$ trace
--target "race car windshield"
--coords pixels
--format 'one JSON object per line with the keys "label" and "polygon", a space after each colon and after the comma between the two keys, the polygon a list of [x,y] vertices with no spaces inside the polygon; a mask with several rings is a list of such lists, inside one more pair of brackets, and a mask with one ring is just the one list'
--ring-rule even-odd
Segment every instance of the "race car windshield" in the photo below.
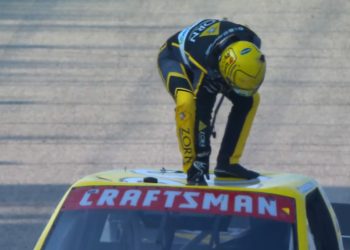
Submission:
{"label": "race car windshield", "polygon": [[[296,228],[293,209],[284,197],[276,197],[253,194],[246,194],[230,192],[216,192],[192,190],[166,189],[166,193],[172,192],[171,199],[162,200],[160,190],[141,188],[140,196],[126,188],[125,190],[118,188],[112,190],[117,191],[120,200],[107,188],[101,189],[79,190],[68,197],[46,241],[43,249],[48,250],[68,249],[95,250],[174,250],[219,249],[255,250],[259,249],[280,250],[297,250],[295,227]],[[259,215],[254,213],[254,207],[249,207],[249,197],[253,198],[251,204],[258,206],[257,202],[262,196],[274,201],[270,204],[283,203],[283,208],[290,216],[277,215],[270,210],[275,217],[264,214],[263,208],[257,208]],[[235,205],[225,207],[220,201],[226,200],[222,194],[227,194],[229,199],[227,204],[231,204],[235,201],[234,197],[243,197],[245,202],[241,204],[245,211],[241,213],[229,211],[235,209]],[[189,192],[193,197],[187,196],[189,203],[181,203],[179,197]],[[124,203],[133,206],[123,208],[119,206]],[[158,195],[147,196],[150,190]],[[206,197],[217,197],[209,202]],[[201,206],[206,212],[201,211],[196,205]],[[105,191],[109,190],[106,196],[102,198]],[[141,198],[140,203],[132,203]],[[125,192],[130,195],[126,199]],[[159,207],[158,200],[163,206]],[[247,216],[250,211],[252,216]],[[111,203],[113,197],[114,203]],[[137,205],[142,204],[146,206]]]}

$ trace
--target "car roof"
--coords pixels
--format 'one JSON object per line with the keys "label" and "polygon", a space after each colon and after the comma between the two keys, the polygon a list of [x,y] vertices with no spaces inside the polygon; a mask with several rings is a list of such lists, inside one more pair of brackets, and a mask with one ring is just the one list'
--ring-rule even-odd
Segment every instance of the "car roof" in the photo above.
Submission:
{"label": "car roof", "polygon": [[81,179],[72,185],[72,188],[91,186],[145,186],[160,187],[195,188],[208,189],[255,192],[260,192],[296,197],[304,196],[319,185],[314,179],[303,175],[287,173],[270,173],[262,174],[258,179],[248,180],[233,178],[217,178],[212,174],[210,174],[210,180],[208,180],[208,186],[188,186],[186,180],[186,174],[181,171],[170,169],[118,169],[92,174]]}

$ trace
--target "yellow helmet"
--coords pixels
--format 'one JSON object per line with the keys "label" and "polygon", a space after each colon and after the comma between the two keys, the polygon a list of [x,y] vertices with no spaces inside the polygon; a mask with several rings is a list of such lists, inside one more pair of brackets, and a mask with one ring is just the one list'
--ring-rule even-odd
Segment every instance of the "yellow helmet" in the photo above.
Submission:
{"label": "yellow helmet", "polygon": [[229,45],[229,46],[225,48],[221,55],[219,59],[219,69],[220,73],[224,79],[233,89],[237,93],[244,96],[250,96],[254,94],[258,89],[262,83],[264,79],[266,68],[266,64],[264,55],[261,52],[253,43],[246,41],[239,41]]}

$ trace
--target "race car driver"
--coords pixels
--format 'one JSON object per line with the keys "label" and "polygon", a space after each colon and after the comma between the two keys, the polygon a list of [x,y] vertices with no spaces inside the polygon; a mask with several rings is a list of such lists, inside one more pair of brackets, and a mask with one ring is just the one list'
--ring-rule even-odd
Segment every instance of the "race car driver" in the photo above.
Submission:
{"label": "race car driver", "polygon": [[209,159],[211,151],[210,138],[212,131],[212,113],[217,94],[221,93],[233,103],[227,122],[217,159],[217,164],[214,172],[217,177],[232,177],[250,179],[258,177],[260,173],[244,168],[240,163],[240,159],[259,104],[260,97],[258,90],[264,79],[266,68],[265,57],[260,50],[261,40],[252,30],[245,26],[225,20],[211,19],[203,19],[191,25],[171,36],[160,49],[158,63],[160,74],[167,90],[174,100],[176,105],[175,112],[175,117],[178,141],[183,160],[183,168],[187,175],[188,184],[199,185],[206,185],[209,177]]}

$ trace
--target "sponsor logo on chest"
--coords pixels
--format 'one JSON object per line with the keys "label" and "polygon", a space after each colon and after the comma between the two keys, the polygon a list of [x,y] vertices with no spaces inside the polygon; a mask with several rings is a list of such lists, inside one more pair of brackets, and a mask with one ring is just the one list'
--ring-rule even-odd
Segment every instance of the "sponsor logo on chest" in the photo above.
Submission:
{"label": "sponsor logo on chest", "polygon": [[192,31],[190,32],[189,37],[189,41],[194,43],[196,40],[204,30],[205,30],[210,26],[216,22],[218,21],[216,20],[208,20],[201,22],[201,23],[194,27]]}

